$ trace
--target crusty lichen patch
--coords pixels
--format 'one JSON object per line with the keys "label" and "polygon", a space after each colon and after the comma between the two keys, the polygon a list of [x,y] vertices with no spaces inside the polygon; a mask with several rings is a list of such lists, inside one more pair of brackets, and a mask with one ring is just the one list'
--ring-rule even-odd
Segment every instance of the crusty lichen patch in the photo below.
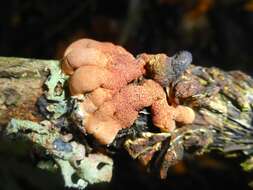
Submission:
{"label": "crusty lichen patch", "polygon": [[63,73],[60,68],[59,64],[52,64],[47,68],[45,69],[49,70],[50,74],[44,84],[47,88],[45,95],[48,100],[57,101],[63,101],[65,98],[66,100],[66,92],[64,89],[65,82],[68,78],[68,76]]}
{"label": "crusty lichen patch", "polygon": [[[98,153],[94,153],[86,155],[86,150],[85,146],[77,142],[70,138],[66,138],[61,134],[59,129],[55,127],[52,123],[48,121],[44,121],[40,123],[33,122],[25,120],[12,119],[8,125],[6,129],[6,135],[10,137],[21,138],[32,142],[32,143],[37,150],[42,151],[47,155],[51,157],[61,171],[66,187],[74,188],[83,189],[89,184],[104,182],[108,182],[111,180],[112,176],[113,163],[112,159],[105,155]],[[49,170],[54,170],[49,167],[55,167],[54,163],[47,166]]]}

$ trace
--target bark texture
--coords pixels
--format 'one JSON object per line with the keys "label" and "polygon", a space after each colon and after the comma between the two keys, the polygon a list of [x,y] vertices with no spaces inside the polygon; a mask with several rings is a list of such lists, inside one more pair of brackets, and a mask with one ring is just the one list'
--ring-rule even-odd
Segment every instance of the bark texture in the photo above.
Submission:
{"label": "bark texture", "polygon": [[42,95],[43,91],[43,84],[49,74],[49,67],[54,64],[59,64],[59,62],[55,60],[44,60],[30,59],[10,57],[0,57],[0,125],[2,126],[6,125],[11,118],[28,119],[26,120],[37,121],[42,120],[38,114],[35,104],[38,97]]}

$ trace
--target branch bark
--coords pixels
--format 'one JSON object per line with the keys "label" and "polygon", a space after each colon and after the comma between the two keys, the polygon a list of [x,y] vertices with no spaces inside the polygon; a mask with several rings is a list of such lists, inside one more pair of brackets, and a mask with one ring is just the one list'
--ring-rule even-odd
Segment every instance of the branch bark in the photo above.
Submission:
{"label": "branch bark", "polygon": [[48,68],[53,64],[59,64],[59,62],[55,60],[45,60],[29,59],[9,57],[0,57],[0,125],[3,126],[9,122],[11,118],[25,119],[33,121],[38,121],[42,119],[37,112],[35,104],[37,100],[37,98],[43,94],[43,84],[49,74]]}

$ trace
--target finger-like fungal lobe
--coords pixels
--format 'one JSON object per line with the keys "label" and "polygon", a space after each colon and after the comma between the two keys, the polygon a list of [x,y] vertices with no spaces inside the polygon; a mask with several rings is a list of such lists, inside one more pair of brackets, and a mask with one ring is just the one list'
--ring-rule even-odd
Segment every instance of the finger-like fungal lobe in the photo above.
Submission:
{"label": "finger-like fungal lobe", "polygon": [[[109,101],[104,102],[95,112],[89,114],[83,113],[86,117],[83,124],[86,132],[93,135],[101,144],[110,144],[115,138],[119,130],[126,128],[131,127],[134,122],[138,116],[138,112],[145,107],[151,106],[151,110],[153,115],[153,122],[155,126],[160,128],[163,131],[170,131],[174,130],[176,121],[184,124],[191,123],[194,119],[194,113],[190,108],[183,106],[176,106],[178,107],[169,106],[166,99],[166,95],[163,89],[159,84],[152,80],[144,80],[143,84],[130,84],[124,87]],[[81,111],[86,112],[86,109]]]}
{"label": "finger-like fungal lobe", "polygon": [[[167,86],[181,75],[188,67],[192,60],[191,54],[187,51],[183,51],[171,57],[164,54],[148,55],[150,54],[142,54],[136,58],[122,47],[110,43],[97,41],[88,39],[82,39],[73,43],[66,49],[62,63],[62,69],[66,74],[70,75],[69,84],[70,94],[74,97],[82,98],[78,104],[78,108],[73,117],[78,119],[79,124],[81,119],[81,126],[78,125],[84,132],[92,135],[102,144],[108,145],[113,142],[118,132],[122,129],[132,126],[138,116],[138,112],[145,107],[151,107],[153,125],[167,132],[173,131],[176,126],[176,122],[184,124],[192,123],[194,119],[195,115],[192,109],[184,106],[176,105],[169,105],[166,94],[163,88]],[[142,79],[138,82],[132,83],[136,79]]]}

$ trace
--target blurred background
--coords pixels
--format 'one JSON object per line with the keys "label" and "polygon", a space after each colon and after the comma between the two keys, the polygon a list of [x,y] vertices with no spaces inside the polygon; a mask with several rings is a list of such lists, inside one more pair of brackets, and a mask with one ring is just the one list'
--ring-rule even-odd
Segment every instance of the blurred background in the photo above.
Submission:
{"label": "blurred background", "polygon": [[216,66],[226,69],[238,69],[253,73],[253,67],[251,67],[253,55],[252,45],[253,41],[253,0],[119,0],[70,0],[9,0],[2,2],[0,14],[0,54],[7,56],[34,57],[39,58],[61,58],[63,51],[68,44],[74,40],[82,37],[86,37],[104,41],[110,41],[122,45],[134,54],[145,52],[150,52],[154,53],[161,52],[172,54],[179,50],[184,49],[190,50],[194,56],[194,63],[199,65]]}
{"label": "blurred background", "polygon": [[[143,52],[152,53],[162,52],[171,55],[180,50],[185,49],[192,52],[194,59],[194,64],[205,66],[216,66],[225,70],[241,70],[253,76],[253,0],[105,0],[27,0],[2,0],[1,4],[0,19],[0,56],[9,56],[48,59],[60,59],[66,46],[73,41],[80,38],[92,38],[97,40],[114,42],[123,46],[135,55]],[[98,186],[90,189],[127,189],[131,188],[152,189],[184,189],[188,188],[207,189],[250,189],[249,183],[252,176],[242,171],[238,164],[238,160],[219,158],[191,158],[171,169],[168,179],[162,182],[153,176],[145,176],[137,165],[122,153],[119,160],[116,155],[116,168],[113,183],[108,186]],[[63,189],[61,177],[51,173],[46,173],[35,168],[30,161],[29,148],[21,148],[25,151],[10,151],[9,145],[0,145],[0,189]]]}

